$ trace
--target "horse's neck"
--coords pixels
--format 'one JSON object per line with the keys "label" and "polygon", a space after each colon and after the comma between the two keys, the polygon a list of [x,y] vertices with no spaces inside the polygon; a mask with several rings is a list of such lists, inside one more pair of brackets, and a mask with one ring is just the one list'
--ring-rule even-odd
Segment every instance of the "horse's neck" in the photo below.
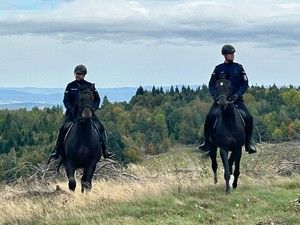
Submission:
{"label": "horse's neck", "polygon": [[222,117],[227,120],[224,121],[228,121],[236,123],[238,120],[239,118],[240,120],[236,106],[233,105],[235,104],[229,104],[227,108],[222,113]]}
{"label": "horse's neck", "polygon": [[86,137],[86,136],[90,137],[93,129],[92,121],[82,122],[77,121],[76,128],[76,132],[78,135]]}

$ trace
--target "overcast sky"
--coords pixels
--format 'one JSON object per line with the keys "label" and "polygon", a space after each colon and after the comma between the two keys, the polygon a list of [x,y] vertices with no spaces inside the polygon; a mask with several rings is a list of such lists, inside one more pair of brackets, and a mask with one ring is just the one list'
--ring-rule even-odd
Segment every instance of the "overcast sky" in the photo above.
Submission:
{"label": "overcast sky", "polygon": [[217,0],[213,1],[175,0],[39,0],[0,0],[0,56],[1,80],[0,87],[65,87],[67,83],[73,80],[73,69],[78,64],[85,64],[88,69],[87,80],[96,83],[97,88],[118,87],[158,86],[207,84],[214,66],[224,61],[219,49],[225,44],[231,44],[237,49],[235,60],[243,65],[248,75],[250,85],[291,85],[300,86],[300,2],[296,0],[250,0]]}

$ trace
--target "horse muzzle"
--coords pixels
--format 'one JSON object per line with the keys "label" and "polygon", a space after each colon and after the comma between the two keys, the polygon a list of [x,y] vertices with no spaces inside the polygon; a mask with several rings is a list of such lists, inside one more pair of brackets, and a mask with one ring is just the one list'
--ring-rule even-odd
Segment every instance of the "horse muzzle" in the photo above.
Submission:
{"label": "horse muzzle", "polygon": [[222,95],[220,96],[219,97],[217,101],[217,103],[220,107],[221,111],[227,110],[226,109],[229,103],[229,101],[227,97],[228,96]]}
{"label": "horse muzzle", "polygon": [[91,119],[93,115],[92,109],[89,107],[84,107],[81,112],[80,120],[83,121],[85,121]]}

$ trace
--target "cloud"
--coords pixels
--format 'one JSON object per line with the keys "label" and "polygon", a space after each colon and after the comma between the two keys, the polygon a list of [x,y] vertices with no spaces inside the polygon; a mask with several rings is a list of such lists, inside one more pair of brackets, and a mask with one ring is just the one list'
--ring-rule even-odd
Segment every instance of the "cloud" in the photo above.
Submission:
{"label": "cloud", "polygon": [[298,46],[300,41],[300,32],[298,28],[300,24],[300,4],[292,2],[268,0],[263,2],[257,0],[241,2],[237,0],[229,1],[162,1],[90,0],[87,5],[86,0],[76,0],[72,1],[65,1],[55,6],[26,10],[19,9],[11,13],[4,13],[5,16],[0,19],[0,35],[21,35],[26,34],[51,36],[68,42],[77,41],[91,41],[106,40],[119,43],[125,42],[154,44],[159,43],[167,43],[185,45],[200,45],[206,42],[255,42],[259,45],[270,47],[285,46],[289,47]]}

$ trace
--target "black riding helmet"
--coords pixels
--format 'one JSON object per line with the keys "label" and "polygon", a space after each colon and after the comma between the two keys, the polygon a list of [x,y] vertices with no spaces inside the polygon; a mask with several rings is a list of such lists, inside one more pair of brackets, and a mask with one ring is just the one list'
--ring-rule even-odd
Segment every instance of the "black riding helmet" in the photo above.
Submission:
{"label": "black riding helmet", "polygon": [[222,55],[235,53],[235,48],[231,45],[225,45],[223,46],[221,51]]}
{"label": "black riding helmet", "polygon": [[80,64],[81,65],[77,65],[74,70],[74,74],[82,74],[86,75],[87,73],[87,69],[84,65]]}

